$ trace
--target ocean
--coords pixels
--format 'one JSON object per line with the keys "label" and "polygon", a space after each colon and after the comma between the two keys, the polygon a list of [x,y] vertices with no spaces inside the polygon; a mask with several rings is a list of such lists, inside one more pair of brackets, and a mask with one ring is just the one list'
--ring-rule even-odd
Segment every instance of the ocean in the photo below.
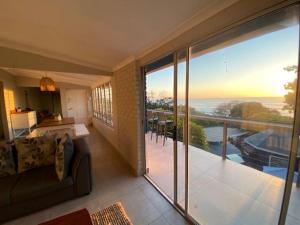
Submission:
{"label": "ocean", "polygon": [[[293,115],[286,110],[283,110],[284,105],[285,105],[283,97],[247,97],[245,98],[218,98],[196,99],[190,99],[189,102],[189,106],[194,108],[198,111],[207,114],[212,115],[220,104],[234,102],[258,102],[262,103],[265,107],[279,111],[283,116],[291,116]],[[186,100],[182,99],[178,99],[178,105],[184,105]]]}

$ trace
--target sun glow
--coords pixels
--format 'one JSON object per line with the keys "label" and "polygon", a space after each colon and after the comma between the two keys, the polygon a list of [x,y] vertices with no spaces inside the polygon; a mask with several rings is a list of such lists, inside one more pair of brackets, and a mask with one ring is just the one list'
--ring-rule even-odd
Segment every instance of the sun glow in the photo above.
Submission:
{"label": "sun glow", "polygon": [[14,91],[10,89],[4,89],[4,99],[5,107],[7,118],[7,120],[8,124],[7,124],[9,129],[10,137],[12,137],[12,133],[11,120],[11,116],[10,118],[11,111],[15,110],[15,102]]}
{"label": "sun glow", "polygon": [[[296,73],[293,71],[286,71],[285,67],[297,65],[298,59],[298,47],[299,26],[292,26],[285,29],[279,30],[223,48],[201,55],[196,54],[191,56],[189,66],[189,97],[194,99],[201,98],[233,98],[256,97],[284,97],[288,92],[285,87],[286,83],[293,82],[296,78]],[[157,98],[166,97],[172,97],[174,89],[173,82],[173,67],[171,66],[147,75],[147,89],[152,91],[151,95]],[[178,98],[185,99],[185,80],[183,79],[178,81]],[[185,70],[183,66],[179,64],[178,74],[185,74]],[[282,45],[283,42],[287,44]]]}

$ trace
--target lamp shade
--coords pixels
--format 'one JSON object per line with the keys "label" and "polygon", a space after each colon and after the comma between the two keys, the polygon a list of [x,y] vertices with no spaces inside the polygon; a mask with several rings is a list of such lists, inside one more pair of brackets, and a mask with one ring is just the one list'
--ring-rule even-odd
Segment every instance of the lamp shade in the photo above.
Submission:
{"label": "lamp shade", "polygon": [[55,83],[51,78],[47,77],[42,77],[40,81],[40,90],[43,91],[49,91],[51,92],[56,90],[55,87]]}

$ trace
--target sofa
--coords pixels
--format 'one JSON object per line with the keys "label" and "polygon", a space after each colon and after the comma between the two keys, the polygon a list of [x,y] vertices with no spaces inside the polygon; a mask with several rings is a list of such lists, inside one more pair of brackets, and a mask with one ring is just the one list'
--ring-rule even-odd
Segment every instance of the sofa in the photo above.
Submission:
{"label": "sofa", "polygon": [[[64,180],[60,181],[57,177],[54,166],[48,166],[30,170],[23,173],[0,178],[0,225],[4,222],[54,205],[74,198],[89,194],[92,189],[91,158],[88,145],[83,138],[73,140],[74,147],[74,151],[68,175]],[[17,151],[13,150],[14,159]]]}

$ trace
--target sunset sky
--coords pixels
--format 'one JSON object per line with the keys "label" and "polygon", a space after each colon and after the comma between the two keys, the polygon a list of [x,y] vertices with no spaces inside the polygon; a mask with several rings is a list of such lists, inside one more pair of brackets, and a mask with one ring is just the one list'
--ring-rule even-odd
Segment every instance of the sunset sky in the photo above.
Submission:
{"label": "sunset sky", "polygon": [[[192,58],[190,62],[190,98],[225,98],[248,97],[281,97],[287,92],[284,88],[284,84],[295,79],[295,73],[284,71],[284,67],[291,65],[296,65],[298,60],[298,26],[294,26],[277,31],[212,52],[196,58]],[[147,75],[147,92],[151,91],[154,98],[172,96],[173,88],[173,68],[169,67],[162,70]],[[179,80],[179,98],[184,98],[184,64],[179,64],[178,72]]]}

